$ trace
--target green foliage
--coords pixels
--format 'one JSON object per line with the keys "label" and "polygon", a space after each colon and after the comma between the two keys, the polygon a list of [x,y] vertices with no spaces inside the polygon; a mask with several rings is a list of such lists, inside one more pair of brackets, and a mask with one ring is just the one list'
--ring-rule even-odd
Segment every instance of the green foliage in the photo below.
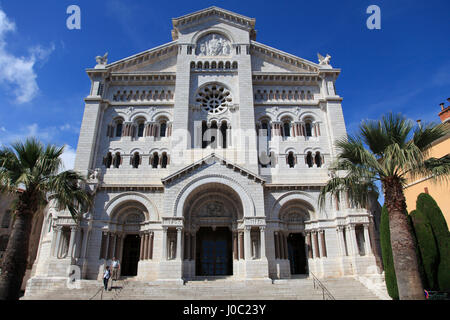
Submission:
{"label": "green foliage", "polygon": [[450,233],[446,222],[441,210],[435,201],[429,194],[421,193],[418,197],[416,204],[416,209],[424,213],[428,220],[435,238],[439,254],[439,263],[437,275],[439,288],[442,291],[450,290]]}
{"label": "green foliage", "polygon": [[423,282],[424,289],[432,290],[438,290],[437,275],[437,270],[439,259],[439,253],[435,241],[431,226],[425,214],[419,210],[415,210],[410,213],[409,219],[413,231],[413,235],[415,236],[419,269]]}
{"label": "green foliage", "polygon": [[385,275],[385,280],[388,293],[392,299],[397,300],[399,299],[399,296],[395,271],[394,266],[391,244],[390,240],[389,217],[388,211],[386,207],[387,206],[383,206],[381,215],[380,228],[380,241],[382,253],[382,257]]}

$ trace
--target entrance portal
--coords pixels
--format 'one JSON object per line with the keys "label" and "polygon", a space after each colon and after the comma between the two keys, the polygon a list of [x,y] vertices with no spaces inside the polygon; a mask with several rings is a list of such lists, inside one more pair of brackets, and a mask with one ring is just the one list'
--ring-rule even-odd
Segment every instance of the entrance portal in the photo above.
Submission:
{"label": "entrance portal", "polygon": [[290,233],[287,239],[288,247],[288,252],[290,264],[291,274],[307,274],[306,265],[307,259],[306,261],[305,244],[305,240],[304,236],[300,233]]}
{"label": "entrance portal", "polygon": [[197,248],[198,248],[196,256],[196,275],[203,276],[232,275],[232,235],[230,230],[226,227],[219,227],[214,230],[210,228],[201,227],[197,234]]}
{"label": "entrance portal", "polygon": [[127,235],[124,240],[123,247],[123,251],[121,267],[121,276],[137,276],[137,271],[140,252],[140,239],[139,235]]}

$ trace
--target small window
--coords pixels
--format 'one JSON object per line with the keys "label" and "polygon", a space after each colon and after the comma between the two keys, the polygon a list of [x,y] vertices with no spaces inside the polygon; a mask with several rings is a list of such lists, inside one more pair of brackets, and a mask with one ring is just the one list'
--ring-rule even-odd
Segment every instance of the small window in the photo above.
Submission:
{"label": "small window", "polygon": [[134,168],[138,168],[140,163],[140,157],[138,152],[135,152],[132,159],[132,167]]}
{"label": "small window", "polygon": [[293,152],[289,152],[287,159],[287,160],[289,167],[290,168],[294,168],[295,164],[295,158]]}
{"label": "small window", "polygon": [[165,122],[161,122],[160,127],[160,137],[165,137],[166,135],[167,127],[167,123]]}
{"label": "small window", "polygon": [[283,127],[284,131],[284,135],[285,137],[289,137],[290,135],[290,123],[288,122],[284,122]]}
{"label": "small window", "polygon": [[162,155],[161,164],[161,168],[166,168],[168,163],[168,157],[166,153],[164,152]]}
{"label": "small window", "polygon": [[159,163],[159,158],[158,153],[155,152],[153,155],[151,162],[152,166],[152,168],[157,168]]}
{"label": "small window", "polygon": [[116,137],[120,137],[122,136],[122,132],[123,126],[122,122],[117,122],[116,127]]}
{"label": "small window", "polygon": [[119,168],[121,163],[121,157],[120,153],[116,153],[115,157],[114,158],[114,166],[115,168]]}
{"label": "small window", "polygon": [[310,169],[313,165],[313,160],[312,153],[310,152],[307,153],[306,162],[309,168],[310,166]]}
{"label": "small window", "polygon": [[316,152],[315,159],[314,158],[315,162],[315,165],[316,163],[317,167],[321,167],[322,163],[322,157],[320,153],[321,152]]}
{"label": "small window", "polygon": [[311,122],[306,122],[305,125],[306,136],[310,136],[308,137],[312,136],[312,127]]}
{"label": "small window", "polygon": [[110,168],[112,163],[112,156],[111,152],[109,152],[106,157],[105,162],[105,166],[108,168]]}
{"label": "small window", "polygon": [[145,124],[142,122],[138,124],[138,137],[143,137],[144,133],[144,130]]}

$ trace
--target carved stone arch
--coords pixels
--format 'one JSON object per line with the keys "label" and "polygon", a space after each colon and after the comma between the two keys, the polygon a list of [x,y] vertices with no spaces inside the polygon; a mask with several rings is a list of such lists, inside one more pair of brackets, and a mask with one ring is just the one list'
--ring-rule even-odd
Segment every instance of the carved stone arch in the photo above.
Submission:
{"label": "carved stone arch", "polygon": [[280,211],[284,205],[285,205],[289,202],[294,201],[304,202],[305,206],[310,208],[309,212],[310,220],[318,220],[318,209],[316,204],[316,200],[308,194],[304,192],[300,191],[292,191],[284,194],[279,198],[277,200],[272,207],[270,213],[270,219],[279,219]]}
{"label": "carved stone arch", "polygon": [[307,119],[312,119],[312,121],[313,123],[319,121],[321,121],[321,117],[319,115],[312,111],[306,111],[299,114],[298,119],[300,121],[304,121]]}
{"label": "carved stone arch", "polygon": [[121,154],[124,154],[125,153],[123,149],[119,147],[115,148],[108,148],[108,151],[106,152],[112,152],[110,153],[114,154],[118,152]]}
{"label": "carved stone arch", "polygon": [[109,201],[106,205],[104,209],[106,213],[110,218],[110,220],[114,220],[117,213],[115,210],[128,202],[136,202],[142,204],[146,208],[146,212],[144,212],[146,222],[147,221],[160,221],[160,215],[157,208],[150,199],[148,199],[145,195],[135,192],[125,192],[115,197]]}
{"label": "carved stone arch", "polygon": [[213,183],[223,184],[229,187],[235,191],[239,196],[241,200],[243,208],[243,213],[244,217],[256,216],[256,211],[254,203],[252,198],[244,187],[241,186],[238,182],[231,178],[226,176],[218,175],[208,175],[206,176],[198,177],[191,182],[180,191],[177,196],[173,206],[172,215],[176,217],[182,217],[186,200],[191,193],[195,191],[198,187],[206,184]]}
{"label": "carved stone arch", "polygon": [[276,120],[276,115],[275,115],[269,111],[265,111],[265,112],[258,113],[255,118],[256,118],[258,123],[260,123],[264,120],[269,120],[269,122],[277,121]]}
{"label": "carved stone arch", "polygon": [[141,148],[137,147],[136,147],[132,149],[131,149],[129,153],[131,155],[132,155],[136,152],[137,152],[141,155],[143,154],[143,150]]}
{"label": "carved stone arch", "polygon": [[298,153],[296,149],[295,148],[290,146],[291,147],[287,147],[284,152],[285,155],[286,153],[286,155],[290,153],[288,152],[293,152],[294,156],[295,155]]}
{"label": "carved stone arch", "polygon": [[156,152],[157,153],[159,154],[161,152],[160,148],[152,148],[151,150],[150,148],[149,154],[151,155]]}
{"label": "carved stone arch", "polygon": [[148,121],[148,114],[147,114],[142,111],[138,111],[133,113],[132,114],[130,117],[130,121],[134,123],[136,121],[140,118],[142,118],[146,121]]}
{"label": "carved stone arch", "polygon": [[278,113],[277,117],[277,121],[281,121],[287,118],[292,122],[294,121],[296,117],[294,113],[295,112],[289,111],[283,111],[279,113]]}
{"label": "carved stone arch", "polygon": [[198,41],[198,40],[211,33],[213,33],[220,34],[228,39],[232,44],[236,42],[231,32],[224,28],[218,27],[214,27],[206,30],[201,30],[197,32],[193,35],[191,39],[191,43],[196,45]]}
{"label": "carved stone arch", "polygon": [[159,112],[155,112],[152,116],[151,121],[156,122],[160,120],[162,118],[166,118],[167,121],[171,121],[171,116],[172,116],[169,112],[165,111],[157,111]]}

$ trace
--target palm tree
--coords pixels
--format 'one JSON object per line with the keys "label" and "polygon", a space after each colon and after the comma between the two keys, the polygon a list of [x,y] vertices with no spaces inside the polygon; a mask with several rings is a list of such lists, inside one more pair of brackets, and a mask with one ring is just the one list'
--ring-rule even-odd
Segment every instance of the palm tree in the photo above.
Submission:
{"label": "palm tree", "polygon": [[[14,214],[13,230],[10,236],[3,260],[2,271],[0,277],[0,300],[19,299],[22,280],[26,270],[30,233],[32,225],[32,219],[35,214],[46,205],[48,195],[55,199],[59,210],[69,210],[74,219],[79,218],[80,214],[91,205],[91,196],[79,184],[85,180],[79,174],[71,170],[59,172],[62,165],[61,156],[65,148],[52,145],[45,146],[33,137],[23,142],[12,143],[12,148],[4,147],[0,148],[0,192],[17,193],[17,198],[13,204]],[[16,192],[19,188],[24,190],[18,193]]]}
{"label": "palm tree", "polygon": [[368,195],[377,191],[376,181],[380,181],[384,194],[385,204],[389,213],[390,236],[395,270],[400,299],[424,299],[424,293],[420,278],[416,255],[415,247],[407,217],[406,205],[403,188],[408,178],[426,177],[430,176],[438,180],[447,179],[450,175],[450,155],[438,159],[434,158],[426,159],[428,149],[433,142],[449,133],[448,126],[431,124],[414,127],[414,123],[399,114],[395,115],[390,113],[378,121],[371,120],[363,121],[360,126],[360,131],[357,135],[336,141],[336,145],[340,152],[335,162],[329,168],[335,173],[325,186],[321,190],[319,198],[319,207],[324,208],[326,195],[330,194],[340,200],[340,193],[346,192],[351,202],[356,206],[366,207],[369,201]]}

